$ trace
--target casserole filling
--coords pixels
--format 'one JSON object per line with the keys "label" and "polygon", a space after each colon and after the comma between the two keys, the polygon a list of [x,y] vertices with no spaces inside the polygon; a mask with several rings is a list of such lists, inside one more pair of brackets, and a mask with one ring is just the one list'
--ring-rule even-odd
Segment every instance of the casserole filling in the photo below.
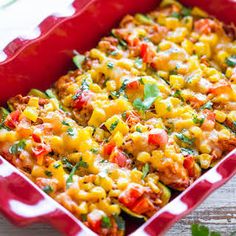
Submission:
{"label": "casserole filling", "polygon": [[198,8],[189,9],[174,1],[163,1],[158,9],[145,15],[139,14],[124,17],[119,28],[113,29],[110,36],[103,38],[96,47],[82,55],[78,53],[73,59],[78,69],[63,76],[55,83],[54,87],[43,92],[34,89],[26,96],[18,95],[8,100],[8,110],[1,107],[0,122],[0,154],[22,171],[44,191],[70,211],[96,233],[100,235],[123,235],[125,231],[125,222],[122,218],[123,213],[145,220],[170,201],[171,191],[183,191],[201,175],[201,171],[213,166],[236,146],[236,42],[234,38],[234,32]]}

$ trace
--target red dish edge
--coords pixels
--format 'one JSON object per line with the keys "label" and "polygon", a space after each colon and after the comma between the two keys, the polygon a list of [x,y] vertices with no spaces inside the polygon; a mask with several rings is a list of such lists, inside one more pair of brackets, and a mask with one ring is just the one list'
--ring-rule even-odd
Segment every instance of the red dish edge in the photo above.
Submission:
{"label": "red dish edge", "polygon": [[[84,51],[95,45],[97,40],[103,35],[126,13],[143,12],[152,9],[157,3],[157,1],[151,0],[137,0],[134,7],[131,1],[118,0],[114,1],[104,0],[76,0],[73,5],[75,8],[76,12],[73,16],[64,18],[49,17],[40,24],[40,28],[42,32],[41,36],[34,40],[24,41],[17,39],[10,43],[5,50],[9,57],[5,62],[0,64],[0,86],[2,90],[0,97],[2,104],[8,98],[18,93],[26,93],[32,86],[44,89],[52,84],[52,82],[65,72],[70,65],[71,57],[71,53],[74,48],[80,51]],[[13,166],[0,157],[0,187],[2,191],[0,198],[0,211],[15,224],[20,225],[26,225],[36,222],[45,222],[49,223],[62,232],[67,235],[77,235],[79,232],[90,235],[94,234],[69,212],[58,204],[44,193],[34,184],[30,181]],[[203,175],[191,186],[157,213],[136,231],[131,235],[161,235],[172,225],[192,210],[198,205],[213,191],[229,180],[236,172],[236,151],[233,151],[216,166]],[[234,16],[236,11],[236,3],[231,0],[214,0],[197,1],[182,0],[186,5],[197,5],[226,22],[232,22],[236,23]],[[83,34],[78,35],[77,31],[73,30],[76,23],[81,26],[80,31]],[[41,202],[46,206],[47,212],[43,213]],[[93,32],[89,29],[97,22],[102,23],[93,28]],[[86,35],[86,41],[79,36]],[[52,59],[55,55],[59,56],[53,61]],[[107,23],[107,18],[112,19]],[[67,47],[67,51],[63,50]],[[61,34],[65,33],[64,37]],[[70,38],[65,37],[69,35]]]}

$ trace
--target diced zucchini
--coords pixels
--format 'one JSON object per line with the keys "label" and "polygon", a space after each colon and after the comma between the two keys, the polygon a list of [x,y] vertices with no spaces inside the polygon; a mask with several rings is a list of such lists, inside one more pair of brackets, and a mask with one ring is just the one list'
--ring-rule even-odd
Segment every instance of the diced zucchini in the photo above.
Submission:
{"label": "diced zucchini", "polygon": [[29,93],[28,94],[28,95],[35,96],[41,98],[45,98],[46,100],[47,96],[44,92],[43,92],[37,89],[31,89]]}
{"label": "diced zucchini", "polygon": [[171,192],[168,187],[167,187],[163,184],[160,182],[158,182],[157,186],[158,184],[158,186],[162,191],[161,199],[162,201],[162,206],[166,205],[169,201],[171,196]]}

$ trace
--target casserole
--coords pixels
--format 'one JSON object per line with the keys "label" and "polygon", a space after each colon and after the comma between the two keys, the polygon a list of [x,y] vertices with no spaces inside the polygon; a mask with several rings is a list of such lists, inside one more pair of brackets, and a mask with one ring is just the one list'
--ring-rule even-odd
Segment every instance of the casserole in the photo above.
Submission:
{"label": "casserole", "polygon": [[191,188],[190,187],[190,189],[191,189]]}

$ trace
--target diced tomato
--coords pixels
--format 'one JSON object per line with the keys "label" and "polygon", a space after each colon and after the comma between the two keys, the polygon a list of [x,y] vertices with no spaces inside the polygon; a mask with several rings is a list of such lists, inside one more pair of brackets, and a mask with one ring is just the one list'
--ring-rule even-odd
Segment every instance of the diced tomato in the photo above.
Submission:
{"label": "diced tomato", "polygon": [[12,112],[11,112],[6,119],[5,124],[6,126],[12,129],[14,129],[17,125],[19,121],[20,113],[21,112],[17,110]]}
{"label": "diced tomato", "polygon": [[33,133],[32,136],[32,140],[33,138],[34,142],[40,143],[41,141],[41,137],[37,134]]}
{"label": "diced tomato", "polygon": [[140,86],[140,82],[138,80],[134,80],[134,81],[129,82],[126,87],[126,88],[134,90],[139,88]]}
{"label": "diced tomato", "polygon": [[138,200],[131,209],[134,212],[138,214],[143,214],[147,212],[153,211],[155,208],[153,204],[149,198],[145,197],[140,197],[142,198]]}
{"label": "diced tomato", "polygon": [[214,20],[208,19],[199,19],[201,20],[197,20],[194,24],[194,29],[198,32],[202,34],[210,34],[212,32],[216,31],[219,27],[219,26]]}
{"label": "diced tomato", "polygon": [[202,111],[204,112],[203,113],[206,118],[207,119],[215,122],[215,113],[213,111],[206,109]]}
{"label": "diced tomato", "polygon": [[75,108],[79,110],[80,110],[85,106],[86,106],[91,97],[91,93],[88,91],[84,91],[78,90],[80,91],[77,91],[75,100],[73,102],[73,108]]}
{"label": "diced tomato", "polygon": [[104,155],[109,156],[110,156],[115,147],[115,143],[113,142],[108,142],[110,143],[106,143],[103,147],[103,151]]}
{"label": "diced tomato", "polygon": [[33,148],[32,151],[33,153],[36,158],[47,155],[51,150],[51,148],[47,145],[45,144],[42,144],[38,145],[39,146]]}
{"label": "diced tomato", "polygon": [[231,94],[233,90],[232,89],[231,85],[227,83],[221,82],[223,83],[221,83],[216,86],[212,88],[210,88],[208,92],[214,94],[214,95],[227,94]]}
{"label": "diced tomato", "polygon": [[122,192],[120,196],[119,197],[119,201],[127,207],[131,207],[134,206],[135,202],[144,194],[145,190],[146,189],[142,186],[138,184],[129,184],[126,190]]}
{"label": "diced tomato", "polygon": [[109,162],[115,163],[120,167],[127,167],[129,163],[129,161],[127,157],[121,150],[117,149],[113,150],[113,151],[109,159],[111,161]]}
{"label": "diced tomato", "polygon": [[168,136],[166,131],[165,130],[161,130],[159,131],[150,133],[148,136],[148,143],[152,145],[163,146],[165,146],[167,144],[168,140]]}
{"label": "diced tomato", "polygon": [[185,157],[183,165],[186,170],[187,170],[190,177],[194,177],[194,158],[190,155],[189,155]]}
{"label": "diced tomato", "polygon": [[201,126],[202,129],[205,130],[209,130],[209,131],[213,129],[215,125],[215,115],[213,111],[206,109],[203,112],[203,113],[205,117],[203,124]]}
{"label": "diced tomato", "polygon": [[147,43],[142,43],[140,49],[140,55],[144,62],[147,63],[151,63],[153,58],[155,55],[155,53],[150,47]]}
{"label": "diced tomato", "polygon": [[102,215],[101,213],[100,215],[100,211],[96,210],[92,212],[87,215],[87,219],[89,227],[95,232],[98,233],[101,231]]}

